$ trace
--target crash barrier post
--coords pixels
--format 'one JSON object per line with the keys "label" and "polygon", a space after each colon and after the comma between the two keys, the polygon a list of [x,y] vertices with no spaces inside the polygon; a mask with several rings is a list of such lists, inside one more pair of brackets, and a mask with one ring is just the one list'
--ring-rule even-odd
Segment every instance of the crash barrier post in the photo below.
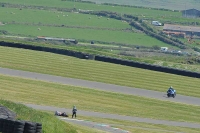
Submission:
{"label": "crash barrier post", "polygon": [[27,121],[15,120],[4,119],[0,119],[0,132],[5,133],[42,133],[42,124],[40,123],[36,123]]}
{"label": "crash barrier post", "polygon": [[46,47],[29,45],[23,44],[15,43],[0,41],[0,46],[14,47],[17,48],[29,49],[38,51],[42,51],[54,53],[70,56],[71,56],[83,59],[91,59],[99,61],[106,62],[123,65],[140,68],[150,70],[162,72],[173,74],[190,77],[199,78],[200,78],[200,73],[183,70],[179,70],[179,69],[165,67],[159,66],[143,63],[136,62],[128,60],[125,60],[114,58],[103,56],[98,56],[100,55],[95,56],[93,55],[87,54],[80,52],[75,52],[75,51],[59,49]]}

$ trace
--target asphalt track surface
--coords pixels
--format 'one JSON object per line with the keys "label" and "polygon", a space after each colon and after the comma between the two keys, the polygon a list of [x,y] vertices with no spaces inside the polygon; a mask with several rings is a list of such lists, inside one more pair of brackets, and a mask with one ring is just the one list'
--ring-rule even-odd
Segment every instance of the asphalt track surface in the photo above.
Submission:
{"label": "asphalt track surface", "polygon": [[4,68],[0,68],[0,74],[12,76],[15,76],[25,78],[40,80],[44,81],[57,83],[71,85],[76,86],[83,87],[100,90],[105,91],[120,93],[124,94],[140,96],[144,97],[157,99],[160,100],[164,100],[181,103],[186,104],[195,105],[200,106],[200,98],[191,97],[187,96],[179,95],[177,89],[177,94],[176,98],[167,98],[166,94],[167,88],[163,88],[163,92],[154,91],[150,90],[140,89],[122,86],[110,84],[103,83],[91,81],[63,77],[50,75],[37,73],[24,71],[10,69]]}
{"label": "asphalt track surface", "polygon": [[[124,130],[124,129],[128,127],[128,128],[133,129],[140,129],[144,130],[149,131],[149,130],[154,131],[165,133],[182,133],[184,132],[179,132],[171,130],[165,130],[153,128],[138,127],[136,126],[127,126],[115,124],[108,125],[103,123],[99,123],[90,121],[81,120],[77,119],[73,119],[69,118],[57,117],[60,119],[69,122],[67,123],[72,123],[84,126],[91,128],[100,130],[101,131],[105,131],[107,133],[107,132],[112,133],[130,133],[130,131]],[[115,127],[119,126],[122,128],[117,128]]]}
{"label": "asphalt track surface", "polygon": [[[199,106],[200,104],[200,98],[191,97],[187,96],[177,95],[176,98],[167,98],[164,92],[159,92],[147,90],[128,87],[115,85],[96,82],[77,79],[69,78],[62,77],[36,73],[23,71],[4,68],[0,68],[0,74],[19,77],[24,78],[40,80],[44,81],[57,83],[71,85],[83,87],[100,90],[119,93],[141,96],[149,98],[153,98],[161,100],[165,100],[182,103],[187,104],[195,105]],[[170,121],[162,120],[158,120],[146,118],[133,117],[129,116],[125,116],[113,114],[108,114],[104,113],[94,112],[83,111],[79,110],[78,113],[79,114],[84,116],[88,116],[97,117],[114,119],[131,121],[136,122],[141,122],[155,124],[159,124],[171,126],[175,126],[193,128],[199,128],[200,130],[200,124],[195,123],[181,122]],[[26,105],[35,109],[45,110],[52,111],[58,111],[71,112],[71,109],[58,108],[54,107],[26,104]]]}
{"label": "asphalt track surface", "polygon": [[78,120],[78,119],[62,118],[60,117],[59,119],[72,123],[84,126],[91,128],[97,129],[101,131],[104,131],[110,133],[129,133],[129,131],[114,127],[116,125],[110,125],[99,123],[94,122],[90,121]]}
{"label": "asphalt track surface", "polygon": [[[183,122],[170,121],[164,120],[158,120],[147,118],[136,117],[128,116],[113,114],[104,113],[96,112],[85,111],[79,110],[77,108],[77,118],[78,116],[78,115],[85,116],[95,117],[111,119],[123,120],[127,121],[138,122],[154,124],[158,124],[170,126],[186,127],[191,128],[199,128],[200,130],[200,124],[195,123]],[[56,112],[54,111],[66,112],[71,118],[71,115],[70,115],[72,111],[71,109],[61,108],[50,106],[37,105],[31,104],[23,104],[34,109],[47,111],[51,111]]]}

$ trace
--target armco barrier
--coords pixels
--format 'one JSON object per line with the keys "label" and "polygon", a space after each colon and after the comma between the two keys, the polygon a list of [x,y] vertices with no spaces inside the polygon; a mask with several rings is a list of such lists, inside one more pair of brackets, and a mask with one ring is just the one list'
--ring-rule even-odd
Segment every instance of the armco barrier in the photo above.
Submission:
{"label": "armco barrier", "polygon": [[125,60],[114,58],[102,56],[96,56],[88,54],[82,53],[83,52],[78,52],[67,50],[53,48],[38,46],[29,45],[16,43],[12,43],[8,42],[0,41],[0,46],[4,46],[11,47],[27,49],[41,51],[49,52],[59,54],[76,57],[82,59],[90,59],[99,61],[106,62],[123,65],[140,68],[150,70],[162,72],[179,75],[184,76],[199,78],[200,78],[200,73],[188,71],[171,68],[159,66],[143,63],[136,62],[127,60]]}

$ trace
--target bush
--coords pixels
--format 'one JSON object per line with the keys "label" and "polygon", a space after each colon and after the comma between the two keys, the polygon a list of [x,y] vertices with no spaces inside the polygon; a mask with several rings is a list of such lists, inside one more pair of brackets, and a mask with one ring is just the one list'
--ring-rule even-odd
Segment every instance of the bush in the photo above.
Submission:
{"label": "bush", "polygon": [[132,15],[124,14],[125,17],[133,19],[136,21],[140,20],[139,19],[139,18]]}
{"label": "bush", "polygon": [[155,45],[152,47],[154,50],[159,50],[161,48],[159,46]]}

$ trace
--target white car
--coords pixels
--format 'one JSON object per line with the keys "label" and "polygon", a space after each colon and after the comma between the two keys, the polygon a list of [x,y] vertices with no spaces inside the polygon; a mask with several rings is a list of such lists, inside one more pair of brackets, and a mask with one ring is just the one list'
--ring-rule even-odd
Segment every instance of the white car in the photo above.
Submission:
{"label": "white car", "polygon": [[152,25],[158,26],[162,26],[162,24],[158,21],[152,21]]}

